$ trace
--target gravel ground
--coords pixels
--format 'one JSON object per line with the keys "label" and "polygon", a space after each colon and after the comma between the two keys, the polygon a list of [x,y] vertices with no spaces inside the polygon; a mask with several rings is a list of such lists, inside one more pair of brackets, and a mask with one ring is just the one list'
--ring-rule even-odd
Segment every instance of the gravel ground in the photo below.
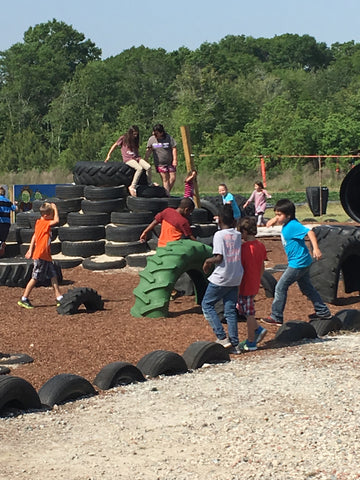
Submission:
{"label": "gravel ground", "polygon": [[106,394],[64,405],[47,412],[26,414],[16,418],[0,418],[1,449],[0,454],[0,479],[43,480],[95,480],[99,479],[224,480],[264,479],[289,480],[351,480],[360,478],[360,456],[358,452],[360,414],[359,410],[360,390],[359,357],[360,333],[347,333],[268,351],[266,355],[244,354],[226,364],[207,366],[188,374],[151,380],[144,383],[116,388]]}

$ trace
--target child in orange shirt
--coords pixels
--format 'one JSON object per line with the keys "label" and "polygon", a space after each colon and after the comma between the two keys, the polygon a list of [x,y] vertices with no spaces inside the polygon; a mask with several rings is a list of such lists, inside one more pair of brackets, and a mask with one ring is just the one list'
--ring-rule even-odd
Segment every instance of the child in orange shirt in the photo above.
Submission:
{"label": "child in orange shirt", "polygon": [[38,281],[50,279],[52,285],[56,296],[57,306],[62,298],[59,288],[56,271],[53,263],[50,250],[51,236],[51,227],[59,223],[59,217],[57,207],[54,203],[48,203],[46,202],[41,205],[40,210],[41,218],[37,220],[29,248],[25,255],[26,258],[32,258],[34,262],[32,277],[27,284],[23,295],[18,303],[19,306],[28,309],[34,308],[29,299],[30,294]]}

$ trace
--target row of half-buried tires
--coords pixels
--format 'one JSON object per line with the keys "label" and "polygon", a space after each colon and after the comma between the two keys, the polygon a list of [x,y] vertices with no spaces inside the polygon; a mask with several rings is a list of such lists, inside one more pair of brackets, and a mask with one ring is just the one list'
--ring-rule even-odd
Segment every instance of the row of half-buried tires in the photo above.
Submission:
{"label": "row of half-buried tires", "polygon": [[[23,411],[30,411],[48,409],[60,404],[97,394],[95,387],[101,390],[105,390],[133,383],[146,381],[146,377],[153,378],[163,375],[172,375],[183,374],[200,368],[205,364],[216,364],[230,361],[229,352],[218,343],[207,341],[198,341],[191,344],[182,355],[166,350],[156,350],[147,354],[139,360],[136,366],[128,362],[116,361],[104,366],[95,377],[92,383],[79,375],[63,373],[50,378],[37,392],[31,384],[22,378],[8,375],[0,375],[0,416],[8,416]],[[279,345],[286,345],[306,339],[314,339],[325,334],[342,329],[356,331],[360,330],[360,310],[343,310],[335,315],[331,327],[329,321],[319,320],[314,320],[310,322],[294,321],[285,323],[278,331],[272,343]],[[324,327],[328,328],[328,332],[324,333]]]}
{"label": "row of half-buried tires", "polygon": [[56,404],[64,403],[88,396],[94,396],[97,392],[94,385],[101,390],[107,390],[111,388],[136,382],[146,382],[146,377],[153,378],[162,375],[171,375],[182,374],[199,368],[205,364],[214,364],[230,361],[229,353],[220,345],[214,342],[204,341],[199,341],[190,345],[182,355],[166,350],[157,350],[149,353],[140,359],[136,366],[126,362],[117,361],[104,366],[96,376],[92,383],[79,375],[69,374],[59,374],[49,379],[37,392],[29,382],[19,377],[3,375],[0,376],[0,415],[4,416],[12,413],[16,410],[26,411],[52,407]]}

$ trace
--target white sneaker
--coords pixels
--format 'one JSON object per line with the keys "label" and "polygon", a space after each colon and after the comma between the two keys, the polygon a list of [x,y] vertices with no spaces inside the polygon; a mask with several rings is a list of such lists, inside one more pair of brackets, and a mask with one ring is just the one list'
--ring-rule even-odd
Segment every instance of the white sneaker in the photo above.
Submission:
{"label": "white sneaker", "polygon": [[228,348],[232,346],[232,345],[229,338],[227,337],[224,339],[218,339],[217,338],[216,343],[218,343],[224,347],[224,348]]}

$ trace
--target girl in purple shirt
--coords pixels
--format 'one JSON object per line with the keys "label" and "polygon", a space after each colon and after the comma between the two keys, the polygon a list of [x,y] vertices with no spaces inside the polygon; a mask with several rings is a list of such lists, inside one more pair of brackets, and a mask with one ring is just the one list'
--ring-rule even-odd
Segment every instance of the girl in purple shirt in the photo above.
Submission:
{"label": "girl in purple shirt", "polygon": [[264,215],[266,207],[266,202],[267,198],[271,198],[271,195],[264,189],[264,185],[261,181],[257,181],[254,185],[255,189],[249,198],[242,207],[245,208],[249,205],[250,202],[254,202],[255,206],[255,215],[257,218],[257,226],[262,226],[266,224],[264,220]]}

